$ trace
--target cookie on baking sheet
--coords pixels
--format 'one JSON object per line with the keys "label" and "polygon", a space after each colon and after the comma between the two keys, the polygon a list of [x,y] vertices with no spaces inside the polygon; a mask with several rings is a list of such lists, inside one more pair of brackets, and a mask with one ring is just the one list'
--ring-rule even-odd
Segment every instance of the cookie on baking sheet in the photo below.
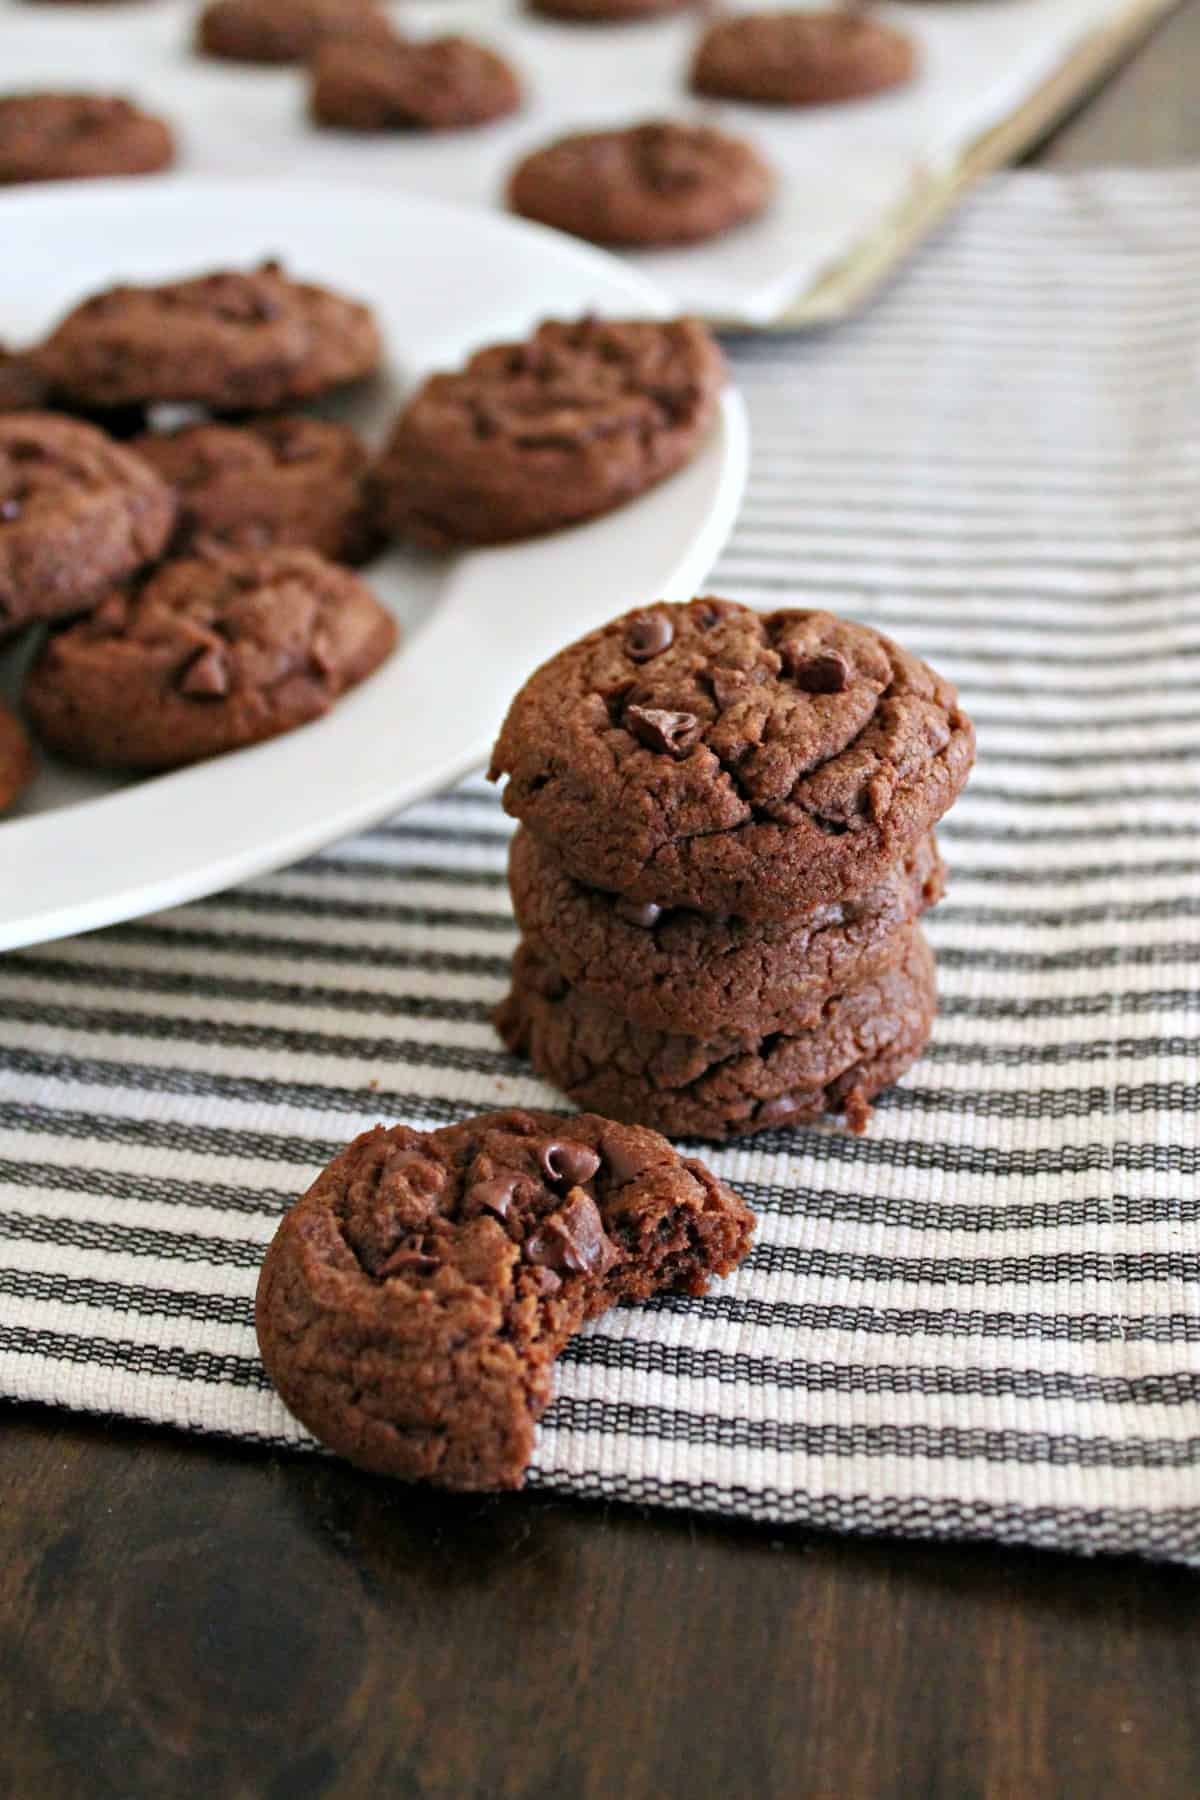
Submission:
{"label": "cookie on baking sheet", "polygon": [[23,696],[27,714],[41,741],[70,760],[103,768],[150,771],[177,767],[276,736],[325,714],[345,691],[369,675],[394,649],[398,633],[393,619],[359,577],[307,550],[278,550],[255,553],[217,553],[165,563],[128,593],[114,592],[87,618],[49,635],[30,671]]}
{"label": "cookie on baking sheet", "polygon": [[967,781],[975,738],[952,685],[903,648],[868,627],[822,611],[786,610],[764,614],[722,599],[698,599],[684,605],[657,604],[625,615],[563,649],[530,677],[509,708],[492,757],[491,779],[508,776],[504,807],[551,844],[576,880],[642,901],[752,919],[781,918],[870,889],[935,824]]}
{"label": "cookie on baking sheet", "polygon": [[202,10],[197,23],[195,40],[198,51],[221,59],[262,64],[289,64],[307,62],[324,43],[343,37],[385,45],[393,36],[390,20],[374,0],[213,0]]}
{"label": "cookie on baking sheet", "polygon": [[86,423],[43,412],[0,413],[0,639],[26,622],[56,618],[85,608],[116,583],[162,552],[174,521],[174,502],[167,486],[138,458]]}
{"label": "cookie on baking sheet", "polygon": [[400,416],[376,472],[382,523],[395,536],[433,547],[507,542],[535,535],[607,512],[644,491],[685,464],[699,447],[715,416],[725,371],[720,349],[706,328],[694,320],[618,322],[588,318],[573,323],[545,322],[528,341],[482,348],[460,372],[434,375],[419,388]]}
{"label": "cookie on baking sheet", "polygon": [[0,701],[0,815],[9,809],[20,796],[32,778],[34,771],[33,752],[26,733],[17,718]]}
{"label": "cookie on baking sheet", "polygon": [[257,1339],[268,1374],[289,1410],[328,1447],[369,1471],[461,1490],[520,1487],[534,1444],[534,1427],[551,1397],[553,1360],[584,1322],[619,1302],[669,1290],[702,1295],[713,1276],[730,1272],[749,1249],[753,1217],[738,1196],[656,1134],[595,1117],[516,1111],[485,1115],[433,1132],[376,1126],[341,1152],[282,1221],[261,1267],[256,1306]]}
{"label": "cookie on baking sheet", "polygon": [[510,208],[521,215],[596,243],[620,245],[671,245],[709,239],[759,214],[767,204],[773,185],[768,166],[749,143],[708,126],[669,122],[647,123],[622,129],[574,133],[528,155],[514,170],[507,187]]}
{"label": "cookie on baking sheet", "polygon": [[900,961],[854,989],[829,999],[815,1023],[789,1031],[784,1028],[754,1039],[732,1030],[711,1040],[648,1030],[568,985],[552,962],[529,942],[517,948],[511,992],[496,1011],[496,1026],[511,1051],[528,1056],[537,1072],[578,1104],[676,1136],[722,1140],[774,1127],[812,1122],[828,1114],[843,1114],[852,1131],[865,1130],[873,1097],[893,1082],[919,1057],[930,1035],[936,1011],[936,974],[932,954],[918,927],[913,926]]}
{"label": "cookie on baking sheet", "polygon": [[55,180],[152,173],[166,167],[174,160],[174,142],[167,124],[123,99],[86,93],[34,92],[0,94],[0,185]]}
{"label": "cookie on baking sheet", "polygon": [[693,91],[710,97],[778,105],[817,105],[865,97],[912,80],[918,63],[914,43],[904,32],[858,10],[820,12],[764,12],[721,17],[704,32],[693,58],[690,80]]}
{"label": "cookie on baking sheet", "polygon": [[48,384],[38,368],[35,359],[28,354],[9,350],[0,344],[0,413],[44,410],[49,396]]}
{"label": "cookie on baking sheet", "polygon": [[394,130],[441,131],[479,126],[514,112],[521,105],[521,87],[515,72],[501,56],[485,46],[459,35],[418,42],[400,38],[382,44],[335,40],[321,47],[312,61],[311,114],[320,124],[367,133]]}
{"label": "cookie on baking sheet", "polygon": [[684,10],[692,4],[692,0],[527,0],[529,11],[546,17],[577,24],[613,24],[652,19]]}
{"label": "cookie on baking sheet", "polygon": [[159,285],[119,285],[87,299],[66,316],[39,351],[39,362],[55,389],[71,403],[100,408],[172,402],[195,403],[222,412],[271,410],[364,378],[377,368],[383,351],[378,331],[368,307],[323,288],[288,278],[278,263],[268,262],[250,272],[224,271]]}
{"label": "cookie on baking sheet", "polygon": [[334,422],[293,415],[270,416],[242,426],[201,423],[174,432],[141,436],[131,444],[173,490],[180,508],[172,546],[177,554],[205,542],[252,550],[273,547],[310,547],[333,561],[354,565],[367,561],[378,545],[368,488],[369,454],[352,429]]}
{"label": "cookie on baking sheet", "polygon": [[817,1020],[829,998],[896,964],[906,950],[909,926],[943,893],[943,866],[932,833],[920,840],[906,858],[863,895],[826,904],[777,923],[758,923],[629,901],[573,880],[555,851],[524,827],[517,831],[510,852],[509,881],[517,922],[524,936],[555,965],[570,986],[650,1029],[713,1039],[734,1032],[760,1036]]}

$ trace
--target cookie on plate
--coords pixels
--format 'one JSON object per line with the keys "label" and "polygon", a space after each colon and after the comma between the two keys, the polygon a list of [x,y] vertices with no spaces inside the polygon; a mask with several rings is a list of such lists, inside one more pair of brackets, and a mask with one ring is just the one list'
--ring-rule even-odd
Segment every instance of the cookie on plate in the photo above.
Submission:
{"label": "cookie on plate", "polygon": [[249,272],[224,271],[159,285],[119,285],[89,298],[68,314],[41,348],[38,361],[56,390],[71,403],[98,408],[178,402],[204,405],[219,413],[269,410],[303,400],[364,378],[377,368],[383,351],[378,331],[368,307],[320,287],[288,278],[278,263],[269,262]]}
{"label": "cookie on plate", "polygon": [[510,207],[518,214],[594,242],[615,245],[672,245],[709,239],[763,211],[773,187],[770,169],[750,144],[708,126],[658,121],[622,129],[574,133],[528,155],[514,170],[507,189]]}
{"label": "cookie on plate", "polygon": [[0,344],[0,413],[36,411],[45,409],[49,394],[49,388],[33,357],[27,354],[8,350]]}
{"label": "cookie on plate", "polygon": [[684,10],[692,0],[528,0],[529,10],[543,16],[572,23],[614,24],[649,19]]}
{"label": "cookie on plate", "polygon": [[910,926],[943,892],[944,869],[932,834],[925,836],[873,889],[776,922],[753,922],[629,901],[575,881],[551,847],[521,826],[510,848],[509,881],[517,922],[526,940],[552,962],[570,986],[648,1029],[711,1039],[734,1032],[757,1036],[817,1021],[828,999],[893,966],[904,955]]}
{"label": "cookie on plate", "polygon": [[508,62],[489,48],[459,35],[418,42],[397,38],[384,44],[336,41],[321,46],[313,60],[310,111],[318,123],[355,131],[440,131],[476,127],[514,112],[522,101],[520,82]]}
{"label": "cookie on plate", "polygon": [[509,777],[503,805],[553,846],[575,879],[637,900],[753,919],[781,918],[870,889],[932,827],[962,789],[973,761],[974,735],[952,685],[913,655],[874,630],[821,611],[785,610],[764,614],[722,599],[700,599],[678,606],[660,604],[625,615],[560,651],[531,676],[510,707],[492,757],[491,778]]}
{"label": "cookie on plate", "polygon": [[396,623],[359,577],[307,550],[276,550],[257,553],[217,553],[165,563],[128,592],[114,592],[88,617],[50,635],[30,670],[23,697],[28,716],[42,742],[71,761],[117,770],[148,771],[177,767],[276,736],[327,713],[341,695],[381,665],[397,643]]}
{"label": "cookie on plate", "polygon": [[528,341],[482,348],[460,372],[434,375],[419,388],[400,416],[377,470],[382,524],[395,536],[432,547],[508,542],[600,515],[633,498],[685,464],[700,445],[715,416],[724,375],[722,355],[708,330],[695,320],[617,322],[587,318],[574,323],[545,322]]}
{"label": "cookie on plate", "polygon": [[33,92],[0,95],[0,185],[43,181],[152,173],[167,167],[174,159],[173,137],[165,122],[142,111],[125,99],[84,93]]}
{"label": "cookie on plate", "polygon": [[676,1136],[723,1140],[774,1127],[788,1127],[841,1113],[853,1131],[863,1131],[870,1117],[870,1099],[895,1081],[919,1057],[930,1035],[936,1011],[936,974],[932,954],[918,927],[910,928],[900,961],[851,990],[830,998],[815,1022],[754,1037],[732,1030],[710,1040],[646,1029],[567,984],[550,959],[529,943],[521,944],[515,957],[512,992],[496,1011],[497,1030],[512,1051],[529,1056],[536,1071],[578,1104]]}
{"label": "cookie on plate", "polygon": [[915,45],[905,33],[878,19],[853,10],[824,12],[768,12],[732,15],[717,20],[704,33],[693,57],[690,81],[694,91],[705,96],[776,105],[815,105],[861,98],[911,81],[917,68]]}
{"label": "cookie on plate", "polygon": [[212,0],[200,14],[196,29],[196,48],[203,53],[222,59],[261,64],[289,64],[307,62],[324,43],[340,38],[360,39],[386,45],[393,33],[387,15],[371,0]]}
{"label": "cookie on plate", "polygon": [[131,444],[173,490],[180,509],[171,548],[179,554],[196,544],[213,543],[235,548],[310,547],[335,562],[357,565],[369,559],[378,545],[368,487],[369,454],[353,430],[341,424],[292,414],[262,418],[243,426],[201,422],[172,433],[147,434]]}
{"label": "cookie on plate", "polygon": [[262,1362],[287,1408],[324,1443],[362,1469],[468,1491],[519,1487],[534,1446],[534,1429],[551,1396],[553,1360],[584,1323],[619,1302],[669,1290],[697,1295],[737,1265],[749,1248],[754,1219],[739,1196],[656,1134],[592,1116],[513,1111],[481,1116],[434,1132],[377,1126],[348,1145],[283,1219],[267,1252],[257,1289],[256,1320]]}
{"label": "cookie on plate", "polygon": [[0,414],[0,639],[29,621],[53,619],[81,610],[163,551],[174,520],[174,502],[167,486],[138,458],[86,423],[42,412]]}
{"label": "cookie on plate", "polygon": [[0,702],[0,813],[5,812],[15,803],[32,778],[34,771],[33,753],[27,736],[19,720]]}

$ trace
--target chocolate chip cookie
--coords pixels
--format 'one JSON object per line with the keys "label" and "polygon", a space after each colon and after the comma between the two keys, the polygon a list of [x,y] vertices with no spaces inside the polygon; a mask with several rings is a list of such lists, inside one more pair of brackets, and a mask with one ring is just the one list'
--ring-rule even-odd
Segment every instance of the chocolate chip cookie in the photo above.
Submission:
{"label": "chocolate chip cookie", "polygon": [[552,962],[530,943],[520,945],[515,961],[512,992],[496,1011],[497,1030],[512,1051],[529,1056],[536,1071],[578,1104],[676,1136],[722,1140],[766,1129],[815,1121],[827,1114],[842,1114],[853,1131],[866,1129],[872,1097],[893,1082],[922,1054],[936,1013],[936,976],[932,954],[918,927],[913,926],[899,962],[852,990],[828,999],[817,1022],[752,1038],[733,1031],[709,1040],[646,1029],[567,984]]}
{"label": "chocolate chip cookie", "polygon": [[390,21],[373,0],[214,0],[201,11],[196,28],[196,47],[200,52],[223,59],[262,64],[306,63],[323,44],[342,37],[384,45],[393,37]]}
{"label": "chocolate chip cookie", "polygon": [[57,391],[73,404],[100,408],[169,402],[196,403],[220,412],[268,410],[306,399],[365,377],[379,365],[382,343],[368,307],[322,288],[289,279],[278,264],[269,262],[250,272],[225,271],[156,286],[116,286],[81,303],[60,324],[39,352],[40,365]]}
{"label": "chocolate chip cookie", "polygon": [[623,616],[561,651],[531,676],[509,709],[492,758],[491,779],[509,776],[503,805],[551,844],[576,880],[641,901],[757,920],[783,917],[869,890],[928,832],[963,787],[973,761],[974,735],[951,684],[914,656],[869,628],[820,611],[789,610],[763,614],[727,601],[702,598],[681,606],[656,605]]}
{"label": "chocolate chip cookie", "polygon": [[734,15],[719,19],[706,30],[694,55],[690,77],[693,90],[704,96],[777,105],[817,105],[864,97],[912,80],[917,64],[915,47],[908,35],[878,19],[855,10],[823,12],[769,12]]}
{"label": "chocolate chip cookie", "polygon": [[48,385],[31,356],[8,350],[0,344],[0,413],[33,411],[45,409],[49,394]]}
{"label": "chocolate chip cookie", "polygon": [[0,638],[29,621],[51,619],[84,609],[110,587],[162,552],[172,527],[175,506],[168,488],[141,460],[88,424],[44,412],[0,414]]}
{"label": "chocolate chip cookie", "polygon": [[369,1471],[455,1489],[519,1488],[534,1446],[534,1428],[551,1397],[553,1360],[582,1325],[619,1302],[669,1290],[702,1295],[713,1276],[731,1272],[748,1250],[754,1219],[742,1201],[698,1162],[678,1156],[659,1135],[594,1117],[516,1111],[486,1115],[433,1133],[377,1125],[340,1154],[285,1217],[268,1250],[258,1285],[256,1315],[259,1346],[269,1376],[290,1411],[331,1449]]}
{"label": "chocolate chip cookie", "polygon": [[276,736],[325,714],[340,696],[383,662],[398,641],[395,622],[358,577],[307,550],[276,550],[257,553],[215,553],[166,563],[129,592],[113,592],[88,618],[49,635],[28,676],[24,698],[28,717],[44,743],[70,760],[117,770],[149,771],[173,768]]}
{"label": "chocolate chip cookie", "polygon": [[32,778],[34,771],[33,753],[27,737],[18,719],[0,702],[0,814],[10,808],[20,796]]}
{"label": "chocolate chip cookie", "polygon": [[617,322],[586,318],[575,323],[545,322],[527,342],[492,345],[476,353],[460,373],[434,375],[421,386],[402,413],[377,471],[383,526],[400,538],[434,547],[505,542],[540,534],[611,510],[674,472],[693,456],[714,418],[725,371],[721,353],[706,328],[694,320]]}
{"label": "chocolate chip cookie", "polygon": [[448,36],[419,43],[399,38],[383,44],[336,41],[323,45],[312,62],[311,114],[319,123],[349,130],[373,132],[396,130],[444,131],[479,126],[514,112],[522,101],[520,82],[509,64],[491,49],[462,36]]}
{"label": "chocolate chip cookie", "polygon": [[174,491],[180,508],[172,548],[178,553],[208,542],[249,550],[273,547],[309,547],[334,561],[354,565],[367,561],[378,544],[368,489],[369,454],[355,433],[345,425],[301,416],[268,417],[241,427],[206,423],[186,427],[172,434],[152,434],[135,439],[131,447],[147,461]]}
{"label": "chocolate chip cookie", "polygon": [[125,99],[83,93],[41,92],[0,95],[0,184],[150,173],[166,168],[174,159],[173,135],[163,121],[138,109]]}
{"label": "chocolate chip cookie", "polygon": [[574,881],[555,852],[523,826],[512,841],[509,880],[517,921],[526,939],[552,963],[571,986],[648,1029],[711,1038],[736,1033],[758,1036],[816,1022],[829,998],[894,965],[906,950],[909,926],[942,894],[944,870],[932,833],[919,841],[901,864],[886,873],[876,888],[778,922],[757,923],[628,901]]}
{"label": "chocolate chip cookie", "polygon": [[511,209],[524,216],[597,243],[619,245],[670,245],[708,239],[760,213],[766,205],[773,184],[768,166],[750,144],[705,125],[657,122],[616,130],[576,133],[561,139],[525,158],[513,172],[507,192]]}

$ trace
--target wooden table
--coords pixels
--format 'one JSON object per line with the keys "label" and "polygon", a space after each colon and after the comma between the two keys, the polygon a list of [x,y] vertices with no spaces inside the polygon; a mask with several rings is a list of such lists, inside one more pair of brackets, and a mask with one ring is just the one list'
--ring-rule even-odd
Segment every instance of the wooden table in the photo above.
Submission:
{"label": "wooden table", "polygon": [[[828,1540],[536,1498],[472,1501],[418,1496],[317,1460],[273,1458],[158,1433],[8,1407],[0,1434],[0,1796],[17,1800],[158,1795],[264,1800],[375,1794],[437,1800],[651,1800],[827,1797],[832,1800],[1041,1800],[1044,1796],[1194,1800],[1200,1789],[1200,1574],[1127,1562],[1088,1562],[1027,1553]],[[1172,161],[1200,156],[1200,0],[1191,0],[1120,75],[1039,151],[1047,166]]]}

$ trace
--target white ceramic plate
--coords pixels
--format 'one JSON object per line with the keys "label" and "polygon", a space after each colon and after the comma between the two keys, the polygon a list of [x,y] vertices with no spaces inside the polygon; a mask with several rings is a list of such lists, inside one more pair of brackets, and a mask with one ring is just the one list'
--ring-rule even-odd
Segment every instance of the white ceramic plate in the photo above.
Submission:
{"label": "white ceramic plate", "polygon": [[[657,597],[686,598],[705,577],[732,525],[746,477],[747,433],[741,400],[728,389],[717,425],[697,458],[680,474],[605,519],[524,544],[440,560],[390,553],[371,566],[367,578],[404,623],[401,652],[326,718],[270,743],[158,778],[127,783],[48,765],[18,812],[0,824],[0,949],[86,930],[190,899],[288,863],[447,783],[484,759],[505,707],[526,674],[556,648],[615,613]],[[0,342],[35,340],[69,304],[117,278],[156,279],[281,255],[291,269],[363,298],[376,309],[388,345],[389,369],[379,391],[344,414],[376,439],[415,376],[550,315],[669,316],[673,309],[660,290],[613,259],[533,226],[408,196],[307,184],[133,181],[66,185],[0,200],[0,238],[6,275],[0,294]],[[0,661],[0,690],[11,698],[19,683],[18,655]]]}

